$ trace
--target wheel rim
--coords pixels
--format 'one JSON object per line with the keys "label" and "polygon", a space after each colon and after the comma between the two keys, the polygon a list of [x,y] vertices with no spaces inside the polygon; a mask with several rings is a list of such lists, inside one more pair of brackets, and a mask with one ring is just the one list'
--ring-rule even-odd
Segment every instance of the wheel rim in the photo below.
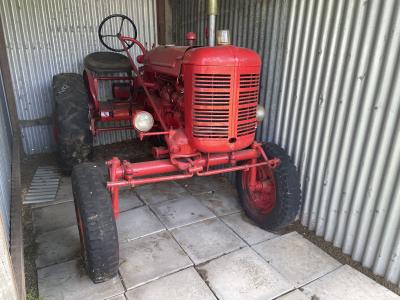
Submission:
{"label": "wheel rim", "polygon": [[81,255],[84,262],[86,262],[86,251],[85,240],[85,236],[82,219],[80,213],[79,209],[76,209],[77,220],[78,224],[79,233],[80,237],[81,251]]}
{"label": "wheel rim", "polygon": [[247,195],[248,203],[250,206],[258,210],[260,214],[264,215],[270,213],[273,209],[275,207],[277,195],[276,190],[277,186],[273,170],[267,166],[261,166],[256,168],[256,182],[255,186],[251,186],[250,181],[250,177],[251,171],[243,171],[242,180],[242,186]]}

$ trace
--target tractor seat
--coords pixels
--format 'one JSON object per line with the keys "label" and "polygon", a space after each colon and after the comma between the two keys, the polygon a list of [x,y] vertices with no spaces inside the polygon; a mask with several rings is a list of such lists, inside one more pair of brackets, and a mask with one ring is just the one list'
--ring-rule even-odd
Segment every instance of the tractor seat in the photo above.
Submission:
{"label": "tractor seat", "polygon": [[118,53],[112,52],[95,52],[86,56],[84,60],[84,64],[86,68],[92,71],[101,73],[102,72],[129,72],[133,70],[130,64],[127,56]]}

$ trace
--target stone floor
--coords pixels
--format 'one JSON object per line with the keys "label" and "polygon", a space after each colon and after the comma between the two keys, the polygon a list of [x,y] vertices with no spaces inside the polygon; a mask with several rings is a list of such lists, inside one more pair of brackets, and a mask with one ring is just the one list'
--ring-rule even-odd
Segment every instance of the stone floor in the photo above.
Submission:
{"label": "stone floor", "polygon": [[194,299],[264,299],[296,300],[309,299],[399,299],[399,297],[349,266],[342,265],[313,244],[295,232],[280,236],[260,229],[252,224],[242,213],[234,188],[222,177],[200,178],[179,182],[170,182],[140,187],[133,190],[125,190],[121,193],[120,208],[122,212],[117,222],[120,242],[120,261],[119,276],[107,282],[94,285],[86,275],[79,258],[79,237],[75,219],[70,179],[63,177],[55,204],[37,206],[33,211],[33,220],[38,248],[37,259],[39,293],[42,299]]}

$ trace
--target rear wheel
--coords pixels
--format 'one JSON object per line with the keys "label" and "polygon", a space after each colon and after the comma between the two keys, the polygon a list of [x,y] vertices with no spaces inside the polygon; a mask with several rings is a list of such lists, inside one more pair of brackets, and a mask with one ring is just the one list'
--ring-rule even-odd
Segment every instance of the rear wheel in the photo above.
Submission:
{"label": "rear wheel", "polygon": [[59,163],[63,171],[68,174],[71,172],[73,166],[86,160],[92,150],[92,135],[89,129],[89,100],[85,84],[83,78],[80,74],[69,73],[55,75],[53,78],[54,118],[55,139],[57,143]]}
{"label": "rear wheel", "polygon": [[106,187],[106,183],[103,165],[92,163],[83,163],[74,167],[72,173],[72,183],[76,213],[81,243],[81,254],[88,274],[94,283],[103,282],[117,275],[119,263],[119,247],[117,229],[112,207],[110,195]]}
{"label": "rear wheel", "polygon": [[299,178],[295,167],[284,150],[277,145],[272,143],[266,143],[263,147],[268,159],[279,158],[281,162],[279,166],[274,169],[272,169],[267,166],[262,166],[257,168],[256,175],[257,188],[250,188],[250,171],[237,172],[236,184],[242,206],[247,215],[259,226],[265,229],[274,230],[280,229],[288,225],[293,222],[299,210],[301,202],[301,196]]}

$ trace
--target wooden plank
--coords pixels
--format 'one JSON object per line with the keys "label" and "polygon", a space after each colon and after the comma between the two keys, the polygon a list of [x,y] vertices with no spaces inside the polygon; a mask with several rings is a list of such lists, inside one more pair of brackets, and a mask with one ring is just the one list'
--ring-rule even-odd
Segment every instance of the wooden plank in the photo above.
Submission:
{"label": "wooden plank", "polygon": [[0,65],[6,97],[13,137],[12,146],[12,173],[11,184],[10,233],[10,252],[14,274],[15,286],[16,284],[18,295],[18,299],[25,299],[26,295],[25,286],[24,261],[23,246],[22,213],[21,175],[20,170],[21,144],[21,137],[19,124],[15,100],[12,83],[11,74],[8,61],[7,52],[4,33],[1,18],[0,20]]}
{"label": "wooden plank", "polygon": [[4,224],[0,214],[0,283],[1,281],[0,288],[0,299],[7,299],[14,300],[18,299],[17,294],[17,288],[15,283],[14,272],[13,272],[11,259],[8,247],[8,239],[6,235],[6,229],[4,228]]}
{"label": "wooden plank", "polygon": [[19,299],[25,299],[26,294],[25,285],[24,258],[22,216],[22,202],[21,181],[20,158],[20,152],[21,150],[19,137],[14,136],[13,141],[12,175],[11,182],[12,189],[11,190],[11,211],[10,215],[11,223],[11,235],[10,233],[11,241],[10,249],[18,293],[20,295]]}

